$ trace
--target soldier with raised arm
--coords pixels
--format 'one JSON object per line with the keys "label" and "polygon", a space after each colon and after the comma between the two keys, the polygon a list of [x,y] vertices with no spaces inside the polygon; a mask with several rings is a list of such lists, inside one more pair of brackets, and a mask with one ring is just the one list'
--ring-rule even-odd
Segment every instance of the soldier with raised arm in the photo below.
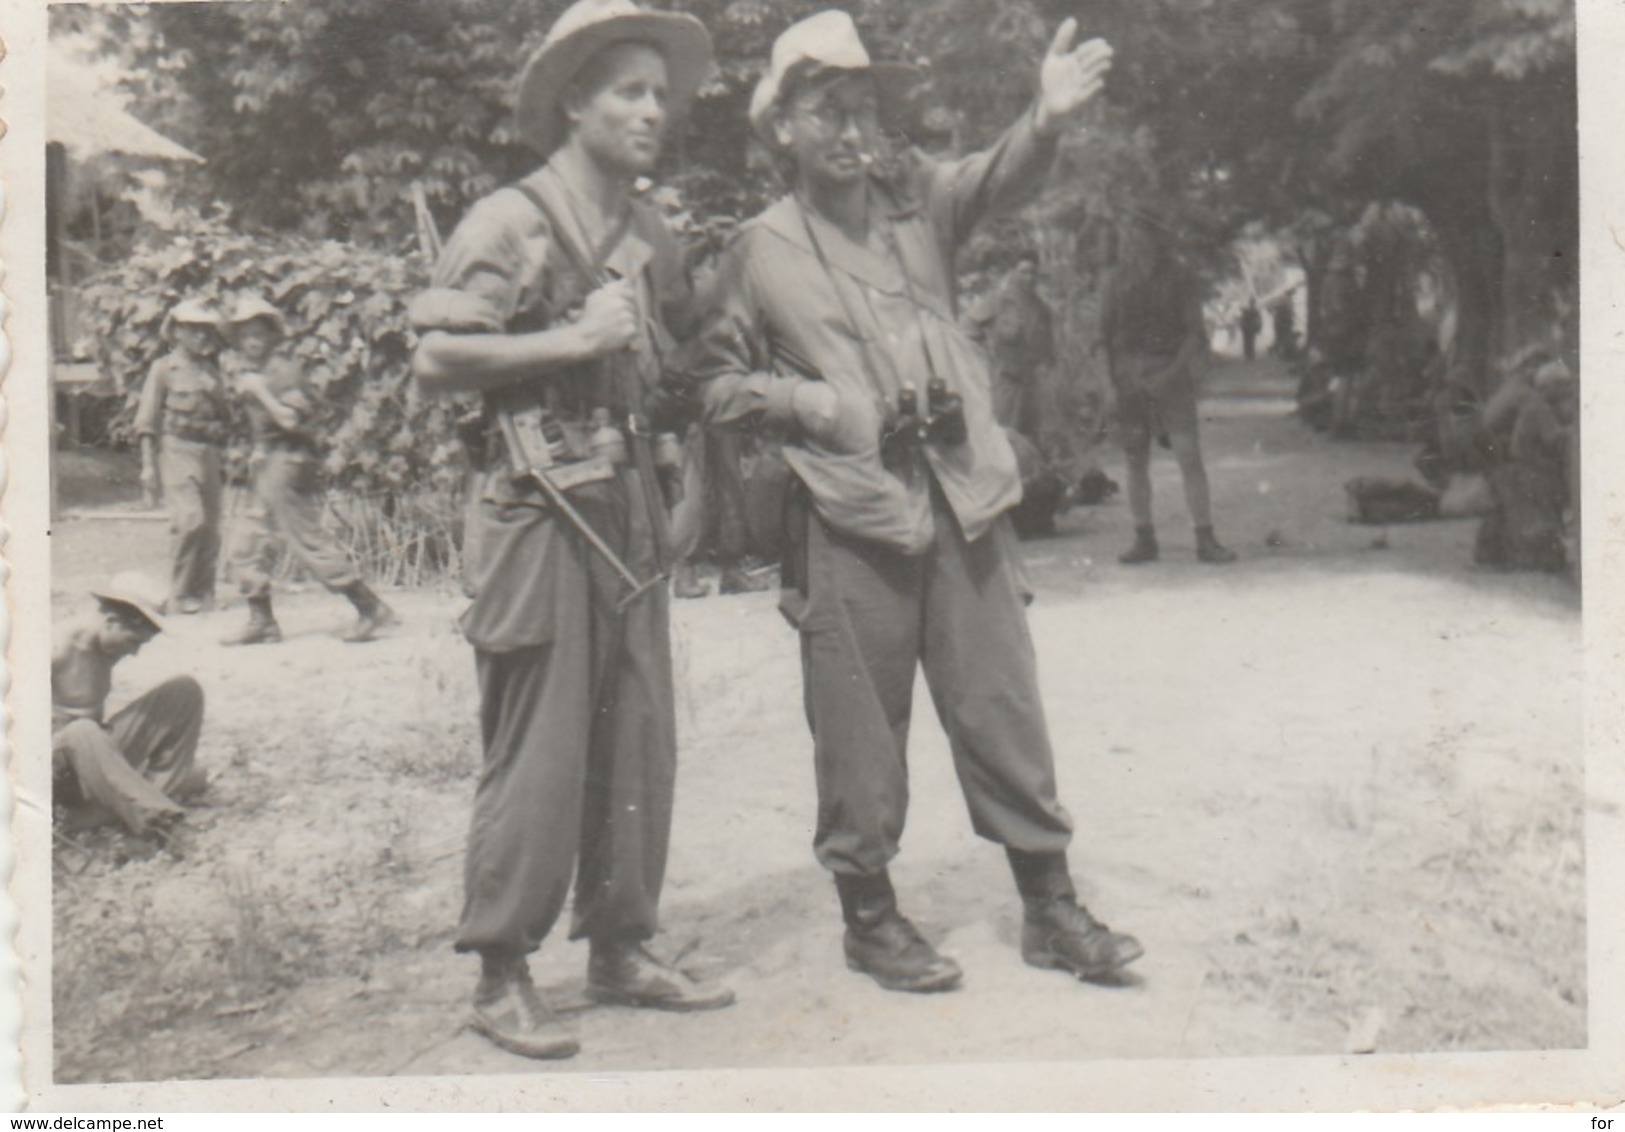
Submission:
{"label": "soldier with raised arm", "polygon": [[905,70],[872,62],[846,12],[827,11],[790,27],[778,39],[751,108],[752,125],[788,169],[793,191],[743,227],[723,263],[720,306],[703,334],[699,371],[713,422],[781,430],[795,485],[786,530],[784,609],[800,630],[818,793],[815,855],[834,876],[845,921],[846,963],[892,991],[948,990],[962,979],[958,964],[937,952],[899,910],[888,870],[903,833],[908,791],[905,755],[916,670],[922,666],[947,735],[976,833],[1005,847],[1026,910],[1021,951],[1029,964],[1107,980],[1142,952],[1134,938],[1107,929],[1078,904],[1066,856],[1073,824],[1060,802],[1006,513],[1022,495],[1015,456],[995,417],[987,362],[955,320],[953,253],[978,220],[1029,195],[1051,165],[1061,128],[1100,90],[1112,52],[1101,40],[1074,47],[1075,23],[1064,23],[1044,60],[1036,103],[989,150],[945,163],[914,153],[883,175],[875,159],[879,117],[895,103]]}

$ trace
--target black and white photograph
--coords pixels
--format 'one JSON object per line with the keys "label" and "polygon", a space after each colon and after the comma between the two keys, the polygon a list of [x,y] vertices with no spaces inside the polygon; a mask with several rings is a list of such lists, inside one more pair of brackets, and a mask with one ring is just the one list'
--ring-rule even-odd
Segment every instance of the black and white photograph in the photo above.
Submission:
{"label": "black and white photograph", "polygon": [[36,1108],[304,1108],[348,1104],[471,1108],[1423,1108],[1527,1103],[1618,1104],[1625,1093],[1621,914],[1620,610],[1607,602],[1625,531],[1600,471],[1616,411],[1625,165],[1581,127],[1609,136],[1606,89],[1625,23],[1601,1],[1433,0],[223,0],[135,4],[6,2],[4,264],[10,775],[24,1103]]}

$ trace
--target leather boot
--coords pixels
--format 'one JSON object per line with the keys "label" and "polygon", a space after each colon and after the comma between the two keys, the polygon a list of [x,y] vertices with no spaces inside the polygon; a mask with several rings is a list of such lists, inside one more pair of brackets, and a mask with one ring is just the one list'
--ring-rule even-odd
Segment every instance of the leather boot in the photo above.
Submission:
{"label": "leather boot", "polygon": [[541,999],[532,981],[524,957],[495,953],[482,953],[482,975],[474,995],[469,1026],[501,1048],[521,1056],[538,1059],[559,1059],[574,1056],[579,1050],[579,1042]]}
{"label": "leather boot", "polygon": [[957,987],[963,974],[954,960],[938,954],[897,908],[895,894],[887,873],[870,876],[835,875],[846,925],[844,948],[848,968],[869,975],[886,990],[914,993],[945,991]]}
{"label": "leather boot", "polygon": [[659,960],[636,941],[625,942],[595,941],[591,943],[588,973],[587,993],[593,1000],[604,1003],[677,1012],[690,1012],[720,1009],[734,1004],[734,993],[726,987],[700,982],[682,971]]}
{"label": "leather boot", "polygon": [[719,583],[719,594],[727,595],[768,591],[773,588],[772,566],[748,557],[723,568]]}
{"label": "leather boot", "polygon": [[1129,549],[1119,555],[1119,562],[1126,565],[1135,565],[1157,561],[1159,555],[1159,548],[1153,526],[1135,526],[1135,541]]}
{"label": "leather boot", "polygon": [[341,591],[355,607],[358,615],[357,620],[350,628],[340,635],[340,639],[348,643],[363,643],[375,639],[380,632],[399,624],[399,617],[364,582],[356,581]]}
{"label": "leather boot", "polygon": [[1213,526],[1196,526],[1195,531],[1197,544],[1196,549],[1197,558],[1200,562],[1210,564],[1228,564],[1237,561],[1237,554],[1220,544],[1214,533]]}
{"label": "leather boot", "polygon": [[252,596],[247,599],[250,621],[240,630],[222,639],[221,643],[226,646],[237,646],[258,644],[279,643],[282,638],[279,626],[275,620],[270,596]]}
{"label": "leather boot", "polygon": [[673,578],[673,593],[676,598],[685,600],[703,598],[709,595],[709,586],[699,577],[697,568],[692,562],[685,560],[678,563]]}
{"label": "leather boot", "polygon": [[1140,942],[1130,935],[1111,931],[1078,903],[1064,853],[1033,853],[1006,849],[1024,906],[1022,955],[1025,962],[1039,968],[1065,970],[1082,980],[1112,982],[1116,972],[1144,954]]}

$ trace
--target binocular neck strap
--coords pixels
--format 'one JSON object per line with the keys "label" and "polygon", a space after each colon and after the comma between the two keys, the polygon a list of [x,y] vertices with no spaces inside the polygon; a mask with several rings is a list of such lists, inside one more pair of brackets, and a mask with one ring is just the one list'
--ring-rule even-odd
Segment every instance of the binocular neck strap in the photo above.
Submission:
{"label": "binocular neck strap", "polygon": [[897,262],[904,284],[905,294],[914,316],[922,350],[925,356],[929,380],[935,382],[939,377],[925,325],[920,313],[924,306],[917,293],[896,234],[895,225],[888,216],[882,220],[882,234],[888,249]]}
{"label": "binocular neck strap", "polygon": [[[805,234],[839,306],[855,334],[861,333],[861,326],[848,302],[838,279],[828,259],[821,242],[811,222],[806,206],[798,195],[795,200]],[[876,394],[886,403],[891,403],[893,396],[874,368],[874,362],[869,349],[860,347],[859,352],[865,372]],[[896,368],[895,360],[887,353],[887,361],[898,392],[905,383]],[[859,289],[873,322],[879,326],[880,320],[868,297],[867,291],[861,283]]]}

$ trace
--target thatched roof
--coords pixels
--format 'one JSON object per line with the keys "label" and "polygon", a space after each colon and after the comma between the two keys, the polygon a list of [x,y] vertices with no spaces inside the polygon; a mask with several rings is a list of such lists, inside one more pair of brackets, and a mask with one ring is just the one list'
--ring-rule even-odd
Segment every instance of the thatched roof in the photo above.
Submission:
{"label": "thatched roof", "polygon": [[121,98],[100,81],[92,69],[68,51],[52,46],[47,52],[46,119],[48,142],[62,143],[73,158],[81,161],[107,154],[199,162],[204,159],[143,123],[125,110]]}

